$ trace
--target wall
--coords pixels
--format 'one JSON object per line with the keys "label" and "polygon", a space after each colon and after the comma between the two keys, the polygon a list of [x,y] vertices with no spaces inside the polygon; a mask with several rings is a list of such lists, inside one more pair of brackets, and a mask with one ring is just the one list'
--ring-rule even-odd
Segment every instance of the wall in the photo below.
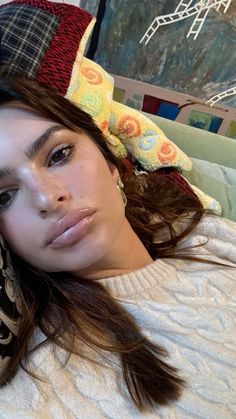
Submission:
{"label": "wall", "polygon": [[[147,45],[138,43],[155,17],[174,12],[180,2],[179,0],[145,0],[141,2],[126,0],[119,1],[115,0],[108,0],[101,31],[98,49],[94,59],[111,73],[145,82],[165,88],[187,94],[207,100],[216,94],[226,90],[236,85],[235,76],[236,54],[236,0],[232,1],[226,14],[223,13],[223,7],[218,11],[214,9],[210,9],[204,24],[197,38],[187,36],[196,15],[181,21],[160,27]],[[236,94],[222,100],[221,104],[236,107]],[[191,4],[199,3],[195,0]],[[189,4],[189,0],[184,1]]]}
{"label": "wall", "polygon": [[[236,120],[235,109],[226,108],[230,106],[236,109],[236,88],[235,75],[236,53],[236,0],[161,0],[157,1],[147,0],[138,3],[125,0],[120,1],[110,0],[106,2],[106,13],[102,24],[98,47],[94,60],[101,64],[104,68],[115,76],[116,89],[115,93],[123,103],[164,117],[236,138]],[[167,19],[173,19],[173,14],[167,18],[159,17],[176,11],[175,15],[183,16],[184,7],[189,12],[200,5],[200,1],[210,5],[217,2],[220,7],[203,9],[199,15],[195,14],[185,19],[160,26],[147,45],[140,44],[140,40],[156,16],[160,22],[168,23]],[[99,0],[61,0],[61,2],[73,4],[83,8],[96,16]],[[203,104],[217,94],[228,90],[235,86],[234,94],[221,98],[212,109]],[[202,25],[195,34],[190,32],[196,30],[194,23],[196,17],[202,17]],[[142,85],[133,81],[147,82]],[[189,102],[199,102],[193,106]],[[6,0],[2,0],[0,4],[6,3]]]}
{"label": "wall", "polygon": [[213,107],[208,106],[202,100],[195,98],[190,95],[183,94],[172,90],[168,90],[163,88],[135,80],[114,75],[115,83],[114,96],[114,100],[121,102],[130,107],[182,123],[198,128],[232,138],[236,139],[236,108],[227,108],[217,104]]}
{"label": "wall", "polygon": [[[138,43],[155,17],[159,17],[173,12],[179,7],[179,11],[183,10],[181,3],[187,4],[189,10],[202,2],[209,4],[220,2],[220,0],[142,0],[142,2],[109,0],[106,4],[106,11],[101,30],[98,49],[94,59],[110,72],[114,74],[146,82],[164,88],[191,95],[206,101],[210,99],[215,95],[235,87],[234,93],[221,99],[220,103],[227,106],[236,107],[236,83],[235,79],[236,51],[236,0],[221,0],[222,4],[219,11],[214,8],[209,9],[204,24],[196,39],[191,35],[187,37],[197,14],[181,21],[159,27],[156,33],[147,45]],[[96,15],[99,0],[58,0],[62,2],[77,5]],[[227,11],[224,15],[224,4],[229,6]],[[0,0],[0,4],[8,3],[8,0]]]}

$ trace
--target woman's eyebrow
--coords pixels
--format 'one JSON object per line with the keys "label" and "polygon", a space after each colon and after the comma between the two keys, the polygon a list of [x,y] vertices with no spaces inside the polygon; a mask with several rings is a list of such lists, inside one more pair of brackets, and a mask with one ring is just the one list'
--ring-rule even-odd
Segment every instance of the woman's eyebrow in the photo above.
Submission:
{"label": "woman's eyebrow", "polygon": [[[60,125],[54,125],[46,130],[43,134],[34,141],[25,151],[26,156],[31,160],[35,157],[44,146],[52,137],[55,133],[61,130],[65,130],[68,129],[64,126]],[[11,167],[7,167],[0,169],[0,179],[2,179],[8,176],[15,175],[16,175],[16,173],[15,168]]]}
{"label": "woman's eyebrow", "polygon": [[25,151],[26,156],[31,160],[35,157],[44,146],[51,138],[56,132],[67,129],[67,128],[61,125],[54,125],[46,130],[43,134],[34,141]]}

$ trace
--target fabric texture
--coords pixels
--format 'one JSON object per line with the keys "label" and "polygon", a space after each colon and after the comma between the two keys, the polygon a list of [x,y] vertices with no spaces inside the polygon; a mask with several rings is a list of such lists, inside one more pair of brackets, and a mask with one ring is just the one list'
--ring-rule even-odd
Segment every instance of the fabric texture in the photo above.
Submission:
{"label": "fabric texture", "polygon": [[[62,363],[66,361],[66,355],[60,348],[56,349],[50,344],[40,349],[32,355],[31,366],[35,372],[48,381],[39,385],[21,369],[10,384],[0,390],[0,405],[1,419],[38,418],[49,419],[121,418],[128,419],[140,418],[187,419],[192,418],[223,419],[234,419],[236,415],[236,332],[236,228],[234,222],[215,216],[203,218],[196,230],[180,242],[179,248],[204,243],[209,236],[208,242],[198,250],[199,256],[230,264],[228,268],[197,262],[184,261],[173,259],[159,259],[143,268],[127,274],[104,279],[100,281],[112,294],[132,315],[138,323],[147,337],[163,346],[169,353],[168,363],[178,368],[181,376],[187,380],[188,384],[181,399],[167,407],[160,408],[151,413],[140,414],[131,402],[121,376],[121,367],[118,359],[112,354],[104,358],[93,355],[95,359],[102,362],[104,366],[96,366],[89,361],[72,356],[65,366],[61,367]],[[37,331],[34,338],[37,343],[43,340],[44,336]]]}
{"label": "fabric texture", "polygon": [[84,57],[83,57],[77,82],[77,86],[74,90],[67,93],[66,97],[82,108],[91,115],[107,137],[109,147],[114,154],[120,158],[126,158],[129,152],[146,170],[153,171],[163,167],[178,167],[186,170],[190,170],[192,166],[191,159],[168,139],[165,135],[163,131],[159,129],[157,125],[153,123],[141,113],[117,102],[113,101],[114,79],[100,65]]}
{"label": "fabric texture", "polygon": [[60,20],[56,15],[51,15],[45,11],[39,8],[32,11],[32,7],[25,5],[14,4],[1,10],[0,11],[0,26],[3,33],[1,40],[1,65],[8,64],[12,72],[22,69],[31,77],[35,76],[42,60],[59,24]]}
{"label": "fabric texture", "polygon": [[[10,74],[21,72],[40,81],[57,90],[60,94],[65,95],[69,85],[74,63],[78,55],[79,46],[88,26],[94,18],[87,12],[75,6],[64,3],[55,3],[45,0],[16,0],[0,7],[1,41],[1,66],[8,66]],[[82,50],[80,56],[82,57],[84,50]]]}
{"label": "fabric texture", "polygon": [[203,160],[226,167],[236,169],[236,161],[235,157],[236,149],[236,143],[235,139],[210,132],[175,121],[169,120],[159,116],[142,112],[163,130],[168,137],[172,139],[178,147],[185,151],[185,152],[189,157]]}
{"label": "fabric texture", "polygon": [[[78,70],[73,75],[70,88],[67,93],[66,97],[78,106],[79,106],[92,116],[105,135],[107,140],[107,144],[112,153],[121,159],[131,157],[141,165],[147,171],[155,171],[159,169],[172,167],[187,171],[191,170],[192,166],[192,161],[174,142],[167,138],[163,131],[154,123],[142,113],[138,111],[113,100],[114,80],[99,64],[93,62],[85,57],[83,57]],[[193,191],[198,196],[204,207],[212,210],[217,214],[221,214],[222,208],[219,202],[202,191],[196,186],[189,184]],[[181,174],[178,174],[179,181],[181,184]]]}

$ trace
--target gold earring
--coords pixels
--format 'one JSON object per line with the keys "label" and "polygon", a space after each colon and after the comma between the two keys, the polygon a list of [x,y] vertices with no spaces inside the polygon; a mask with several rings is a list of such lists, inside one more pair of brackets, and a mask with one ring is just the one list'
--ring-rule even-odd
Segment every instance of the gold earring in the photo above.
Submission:
{"label": "gold earring", "polygon": [[120,180],[122,179],[118,179],[117,189],[118,189],[122,196],[123,202],[124,202],[124,206],[128,205],[127,204],[127,198],[123,190],[121,189],[124,188],[124,185],[122,181]]}

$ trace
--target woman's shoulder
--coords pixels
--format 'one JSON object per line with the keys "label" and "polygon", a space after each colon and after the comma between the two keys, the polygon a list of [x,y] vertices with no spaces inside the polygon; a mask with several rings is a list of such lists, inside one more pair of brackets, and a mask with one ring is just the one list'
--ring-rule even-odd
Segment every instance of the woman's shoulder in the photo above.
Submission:
{"label": "woman's shoulder", "polygon": [[209,236],[214,237],[218,236],[219,237],[220,232],[236,245],[236,222],[219,216],[217,215],[204,215],[198,225],[196,229],[203,232],[207,233]]}
{"label": "woman's shoulder", "polygon": [[226,262],[230,266],[236,265],[236,222],[227,219],[216,215],[205,215],[193,231],[182,240],[180,242],[177,249],[183,249],[189,246],[199,245],[198,248],[193,249],[193,251],[197,249],[197,255],[199,258],[203,254],[208,256],[211,260],[216,260],[221,259],[222,263]]}

